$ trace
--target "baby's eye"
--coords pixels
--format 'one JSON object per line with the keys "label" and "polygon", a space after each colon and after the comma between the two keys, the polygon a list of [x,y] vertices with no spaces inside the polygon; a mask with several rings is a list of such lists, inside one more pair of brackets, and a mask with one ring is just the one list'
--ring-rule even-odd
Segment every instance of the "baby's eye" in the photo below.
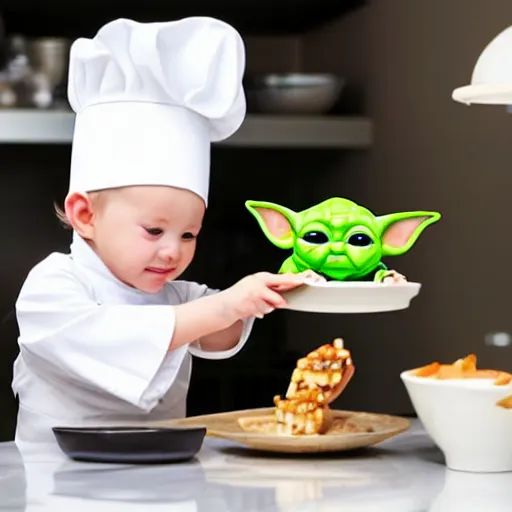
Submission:
{"label": "baby's eye", "polygon": [[153,236],[158,236],[162,234],[163,232],[164,231],[160,228],[145,228],[146,232],[150,235]]}
{"label": "baby's eye", "polygon": [[318,231],[312,231],[305,233],[302,237],[302,239],[308,243],[318,245],[323,244],[328,242],[328,238],[326,234],[322,232]]}
{"label": "baby's eye", "polygon": [[365,247],[373,244],[373,241],[370,236],[364,233],[356,233],[352,235],[351,235],[348,240],[348,244],[352,245],[353,246]]}
{"label": "baby's eye", "polygon": [[195,237],[197,236],[190,232],[187,232],[182,235],[182,239],[187,240],[191,240],[197,238]]}

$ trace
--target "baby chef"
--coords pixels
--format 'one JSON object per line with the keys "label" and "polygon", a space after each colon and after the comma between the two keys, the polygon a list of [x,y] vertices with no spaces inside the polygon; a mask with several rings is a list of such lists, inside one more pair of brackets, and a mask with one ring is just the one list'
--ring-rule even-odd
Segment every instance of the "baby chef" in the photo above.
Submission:
{"label": "baby chef", "polygon": [[304,276],[261,273],[249,276],[224,291],[213,290],[204,285],[176,280],[191,263],[207,204],[211,142],[226,139],[240,127],[246,113],[242,80],[246,62],[241,36],[229,25],[211,18],[197,17],[173,22],[145,24],[122,19],[106,24],[93,39],[78,39],[71,48],[68,93],[71,106],[77,114],[72,149],[70,184],[63,215],[74,232],[69,254],[52,253],[30,271],[16,303],[20,353],[14,365],[13,391],[20,397],[16,441],[41,442],[53,441],[52,425],[80,426],[160,420],[184,416],[191,369],[191,355],[213,359],[230,358],[242,348],[250,333],[254,319],[285,305],[280,292],[303,284]]}

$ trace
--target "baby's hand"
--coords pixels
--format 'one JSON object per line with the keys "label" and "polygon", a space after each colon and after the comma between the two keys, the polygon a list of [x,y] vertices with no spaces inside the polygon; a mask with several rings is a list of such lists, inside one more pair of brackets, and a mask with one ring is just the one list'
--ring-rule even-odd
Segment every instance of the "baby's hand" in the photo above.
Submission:
{"label": "baby's hand", "polygon": [[276,309],[285,306],[286,302],[280,293],[293,289],[300,286],[304,283],[304,274],[273,274],[265,272],[261,272],[244,278],[231,287],[217,295],[224,301],[223,306],[226,313],[234,322],[252,317],[262,318]]}
{"label": "baby's hand", "polygon": [[389,271],[388,271],[382,281],[383,283],[388,284],[398,284],[406,282],[408,280],[403,275],[393,270]]}
{"label": "baby's hand", "polygon": [[328,281],[322,276],[316,273],[312,270],[308,270],[302,273],[302,274],[307,281],[311,283],[316,283],[324,282]]}
{"label": "baby's hand", "polygon": [[[300,276],[303,285],[306,281],[310,283],[313,282],[324,282],[327,280],[318,274],[311,270],[308,270],[301,273],[294,274],[297,276]],[[284,292],[296,287],[297,286],[290,287],[288,283],[284,282],[283,284],[278,284],[272,288],[277,291]],[[294,275],[286,273],[280,275]]]}

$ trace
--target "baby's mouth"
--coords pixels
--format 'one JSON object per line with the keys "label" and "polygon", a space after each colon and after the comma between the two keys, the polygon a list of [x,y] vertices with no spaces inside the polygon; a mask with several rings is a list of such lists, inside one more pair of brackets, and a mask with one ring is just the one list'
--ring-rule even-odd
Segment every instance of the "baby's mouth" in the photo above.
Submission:
{"label": "baby's mouth", "polygon": [[176,267],[166,268],[149,267],[145,269],[145,270],[152,273],[159,274],[163,275],[173,273],[176,269]]}
{"label": "baby's mouth", "polygon": [[327,262],[329,263],[346,261],[347,257],[346,255],[329,255],[327,258]]}

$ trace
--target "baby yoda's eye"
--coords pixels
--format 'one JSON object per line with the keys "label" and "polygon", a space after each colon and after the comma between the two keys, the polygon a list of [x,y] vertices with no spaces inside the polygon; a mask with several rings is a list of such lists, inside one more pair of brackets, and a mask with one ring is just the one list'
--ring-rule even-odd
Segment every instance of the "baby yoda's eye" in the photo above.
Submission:
{"label": "baby yoda's eye", "polygon": [[363,247],[371,245],[373,241],[370,236],[364,233],[358,233],[351,235],[348,240],[348,244],[355,246]]}
{"label": "baby yoda's eye", "polygon": [[311,244],[323,244],[328,242],[328,238],[327,235],[322,232],[318,231],[310,231],[312,232],[305,233],[302,237],[303,240]]}

